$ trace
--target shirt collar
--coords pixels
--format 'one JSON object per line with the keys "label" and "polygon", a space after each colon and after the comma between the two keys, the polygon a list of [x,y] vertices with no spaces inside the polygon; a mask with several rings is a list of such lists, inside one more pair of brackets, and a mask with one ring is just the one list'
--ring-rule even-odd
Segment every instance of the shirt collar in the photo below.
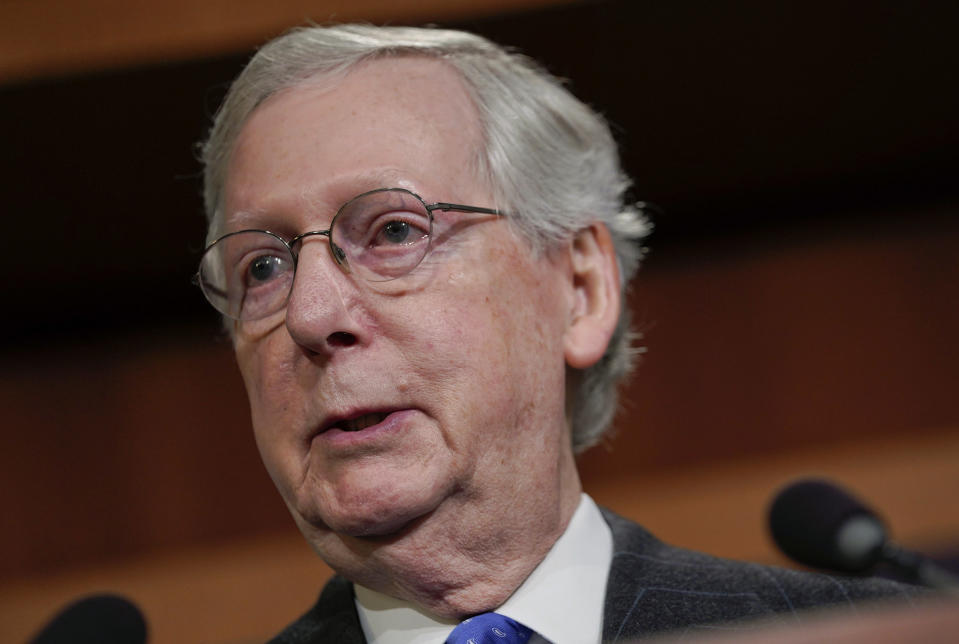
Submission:
{"label": "shirt collar", "polygon": [[[547,640],[556,644],[600,642],[606,582],[612,557],[612,534],[597,506],[588,495],[583,494],[570,523],[543,560],[522,584],[497,611],[527,626]],[[420,611],[410,603],[399,600],[354,584],[357,610],[364,633],[369,644],[441,644],[457,623],[439,621]]]}

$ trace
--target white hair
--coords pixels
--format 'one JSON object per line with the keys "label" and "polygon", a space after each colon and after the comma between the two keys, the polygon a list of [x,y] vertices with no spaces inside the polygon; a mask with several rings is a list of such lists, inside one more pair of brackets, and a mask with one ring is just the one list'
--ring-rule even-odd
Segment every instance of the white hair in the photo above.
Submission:
{"label": "white hair", "polygon": [[[262,47],[231,86],[200,153],[205,169],[205,204],[211,239],[219,234],[222,192],[231,152],[240,131],[256,107],[275,93],[316,77],[327,79],[343,76],[357,64],[377,57],[415,55],[443,60],[461,74],[478,110],[485,148],[477,152],[477,170],[493,191],[494,207],[508,213],[510,221],[537,251],[546,249],[598,221],[607,225],[614,243],[623,290],[637,270],[642,253],[640,241],[650,229],[639,208],[623,203],[630,181],[621,168],[616,146],[606,121],[575,97],[558,80],[528,58],[470,33],[430,28],[382,27],[363,25],[297,28]],[[611,425],[616,409],[618,382],[630,371],[635,353],[629,326],[629,310],[625,305],[607,351],[598,363],[585,370],[571,370],[567,402],[574,451],[580,452],[598,441]]]}

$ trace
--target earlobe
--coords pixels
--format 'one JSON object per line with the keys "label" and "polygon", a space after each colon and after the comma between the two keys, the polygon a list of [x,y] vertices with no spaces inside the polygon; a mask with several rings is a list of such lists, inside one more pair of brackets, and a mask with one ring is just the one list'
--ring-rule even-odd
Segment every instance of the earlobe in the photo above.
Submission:
{"label": "earlobe", "polygon": [[618,322],[621,304],[619,271],[612,239],[606,226],[600,223],[595,223],[578,232],[570,243],[570,260],[573,295],[568,326],[564,338],[565,359],[570,368],[584,369],[593,365],[603,356]]}

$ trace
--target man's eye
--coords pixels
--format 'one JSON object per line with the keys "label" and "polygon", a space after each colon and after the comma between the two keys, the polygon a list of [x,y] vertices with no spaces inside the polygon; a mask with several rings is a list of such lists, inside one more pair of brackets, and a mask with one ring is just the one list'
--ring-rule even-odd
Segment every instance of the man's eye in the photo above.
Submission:
{"label": "man's eye", "polygon": [[253,284],[269,281],[282,271],[283,267],[283,260],[275,256],[264,255],[255,258],[249,265],[247,271],[249,278],[249,282]]}
{"label": "man's eye", "polygon": [[427,230],[414,223],[398,219],[394,219],[385,222],[375,231],[371,239],[371,245],[375,247],[405,245],[413,244],[429,236]]}
{"label": "man's eye", "polygon": [[392,244],[400,244],[405,242],[410,235],[410,226],[407,222],[399,221],[391,221],[384,226],[380,234],[384,240]]}

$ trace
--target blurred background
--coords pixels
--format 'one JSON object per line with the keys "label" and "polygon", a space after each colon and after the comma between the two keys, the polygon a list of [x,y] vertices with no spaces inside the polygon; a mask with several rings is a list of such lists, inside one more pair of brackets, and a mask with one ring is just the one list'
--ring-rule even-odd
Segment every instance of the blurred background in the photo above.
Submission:
{"label": "blurred background", "polygon": [[637,373],[625,389],[616,438],[584,455],[582,466],[587,492],[671,542],[726,556],[787,565],[765,536],[765,507],[778,486],[803,473],[836,477],[876,505],[904,544],[947,557],[959,550],[959,82],[959,5],[952,1],[871,2],[444,0],[7,0],[0,4],[0,176],[4,217],[0,351],[0,641],[23,641],[69,599],[91,591],[122,591],[145,609],[154,642],[262,642],[309,606],[329,572],[299,537],[254,448],[244,391],[216,316],[190,281],[205,237],[195,147],[226,89],[256,46],[296,24],[335,21],[441,25],[471,29],[536,57],[609,118],[636,186],[633,195],[663,208],[630,303],[646,349]]}

